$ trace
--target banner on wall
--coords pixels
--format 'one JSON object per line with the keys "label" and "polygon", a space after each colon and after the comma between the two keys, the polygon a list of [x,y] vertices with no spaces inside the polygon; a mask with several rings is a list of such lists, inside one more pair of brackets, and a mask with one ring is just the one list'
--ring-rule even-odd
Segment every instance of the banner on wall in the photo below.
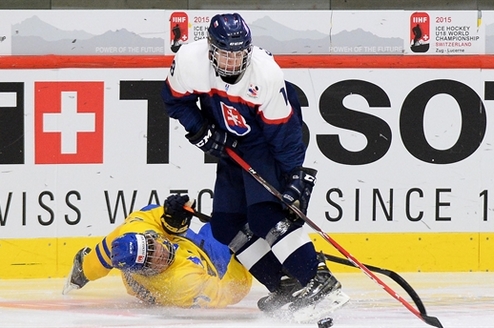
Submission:
{"label": "banner on wall", "polygon": [[[252,30],[254,44],[264,48],[275,54],[407,54],[411,55],[430,54],[494,54],[494,11],[323,11],[312,11],[240,11]],[[10,10],[0,12],[0,55],[37,55],[46,54],[69,55],[173,55],[183,44],[205,38],[210,19],[217,11],[123,10],[76,10],[72,11],[54,10]]]}

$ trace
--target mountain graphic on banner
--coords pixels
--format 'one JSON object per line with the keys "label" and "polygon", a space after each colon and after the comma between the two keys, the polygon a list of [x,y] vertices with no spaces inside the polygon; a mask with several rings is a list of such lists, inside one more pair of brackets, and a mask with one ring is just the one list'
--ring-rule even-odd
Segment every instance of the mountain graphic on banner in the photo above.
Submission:
{"label": "mountain graphic on banner", "polygon": [[[360,53],[378,53],[380,49],[386,49],[385,53],[403,53],[404,39],[397,37],[388,38],[378,36],[372,33],[359,28],[351,31],[344,30],[331,36],[316,30],[295,30],[289,27],[274,21],[268,16],[250,23],[254,44],[275,54],[295,54],[293,53],[308,54],[347,53],[353,53],[358,48]],[[392,52],[388,49],[394,49]]]}
{"label": "mountain graphic on banner", "polygon": [[36,16],[33,16],[17,24],[12,25],[12,55],[41,55],[46,54],[69,55],[98,55],[115,54],[124,55],[129,54],[136,55],[163,54],[164,50],[164,39],[160,38],[145,38],[124,28],[113,31],[108,31],[99,35],[94,35],[81,30],[73,30],[69,31],[59,29],[43,21]]}

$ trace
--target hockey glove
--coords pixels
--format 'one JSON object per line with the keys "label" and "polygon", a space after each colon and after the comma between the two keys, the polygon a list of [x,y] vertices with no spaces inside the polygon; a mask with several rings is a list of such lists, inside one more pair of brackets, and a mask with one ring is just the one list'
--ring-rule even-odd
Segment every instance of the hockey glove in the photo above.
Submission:
{"label": "hockey glove", "polygon": [[171,195],[165,200],[164,205],[164,213],[161,219],[163,228],[167,233],[176,235],[185,233],[189,227],[192,218],[192,214],[184,209],[184,204],[194,209],[195,205],[195,201],[189,200],[189,196],[176,194],[175,195]]}
{"label": "hockey glove", "polygon": [[235,139],[225,131],[220,130],[216,128],[215,124],[208,124],[206,121],[201,128],[196,134],[192,135],[189,133],[185,136],[192,144],[196,146],[202,150],[206,153],[219,158],[222,157],[228,157],[228,156],[225,150],[225,146],[234,149],[237,145],[237,140]]}
{"label": "hockey glove", "polygon": [[288,178],[287,184],[285,189],[282,195],[283,200],[288,204],[292,204],[296,206],[305,214],[307,213],[308,204],[310,199],[311,193],[316,181],[317,170],[311,168],[299,167],[291,172]]}

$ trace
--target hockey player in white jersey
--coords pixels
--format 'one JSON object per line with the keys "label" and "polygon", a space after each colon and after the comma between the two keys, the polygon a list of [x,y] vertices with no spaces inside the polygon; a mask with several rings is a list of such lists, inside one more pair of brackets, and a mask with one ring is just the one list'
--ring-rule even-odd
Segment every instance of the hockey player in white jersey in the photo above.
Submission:
{"label": "hockey player in white jersey", "polygon": [[305,214],[315,181],[316,170],[303,166],[306,148],[302,140],[302,114],[295,90],[291,84],[285,81],[283,73],[269,52],[253,45],[250,29],[239,14],[216,14],[211,20],[206,39],[183,45],[177,53],[171,67],[162,92],[162,97],[169,116],[179,120],[187,132],[186,137],[190,142],[208,154],[219,158],[214,193],[212,218],[211,223],[214,237],[231,248],[238,259],[271,293],[259,300],[258,307],[263,311],[271,313],[284,312],[311,316],[311,310],[324,315],[324,309],[316,309],[318,305],[330,300],[326,308],[330,312],[348,301],[348,297],[341,292],[341,285],[328,268],[323,258],[317,254],[309,237],[302,229],[303,221],[292,216],[280,202],[238,165],[229,158],[225,151],[226,146],[238,153],[265,179],[282,193],[285,200],[290,203],[296,203]]}

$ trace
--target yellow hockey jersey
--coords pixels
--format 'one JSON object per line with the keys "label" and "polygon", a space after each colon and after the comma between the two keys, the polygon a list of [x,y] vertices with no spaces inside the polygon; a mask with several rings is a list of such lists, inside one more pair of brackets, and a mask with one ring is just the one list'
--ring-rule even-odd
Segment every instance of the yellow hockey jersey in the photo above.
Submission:
{"label": "yellow hockey jersey", "polygon": [[[252,276],[232,255],[224,273],[220,273],[210,257],[196,244],[184,236],[172,235],[167,234],[162,227],[160,219],[164,210],[163,206],[150,206],[142,210],[133,212],[126,218],[125,222],[105,237],[83,258],[83,270],[87,278],[91,281],[106,276],[113,268],[111,264],[111,244],[114,239],[128,232],[141,233],[152,231],[164,236],[171,241],[176,249],[175,258],[172,264],[162,273],[152,276],[145,276],[135,273],[122,271],[122,279],[129,295],[133,295],[147,303],[188,308],[192,307],[209,308],[219,308],[234,304],[244,298],[250,290],[252,283]],[[205,241],[218,243],[215,239]]]}

